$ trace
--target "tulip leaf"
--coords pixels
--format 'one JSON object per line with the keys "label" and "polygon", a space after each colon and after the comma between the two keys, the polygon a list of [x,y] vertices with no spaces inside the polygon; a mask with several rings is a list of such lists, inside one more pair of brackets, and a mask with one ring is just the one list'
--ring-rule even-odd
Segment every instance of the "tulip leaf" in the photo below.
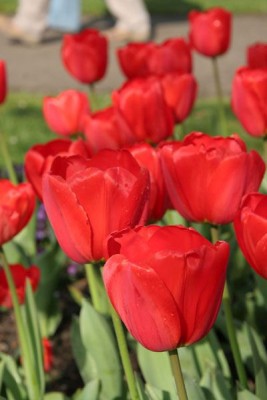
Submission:
{"label": "tulip leaf", "polygon": [[16,366],[12,357],[5,355],[1,353],[2,360],[0,366],[1,364],[1,388],[5,388],[6,393],[8,400],[26,400],[27,397],[19,375],[18,374]]}
{"label": "tulip leaf", "polygon": [[95,310],[86,300],[83,300],[80,316],[80,327],[82,343],[94,361],[97,369],[97,376],[101,382],[100,400],[108,400],[122,397],[122,391],[123,387],[121,366],[116,344],[111,328],[106,318]]}
{"label": "tulip leaf", "polygon": [[[184,378],[186,389],[188,400],[206,400],[206,399],[203,392],[201,388],[192,378],[185,374],[184,373]],[[168,392],[152,386],[153,385],[147,384],[146,386],[146,390],[150,400],[170,400],[175,399],[177,400],[177,395],[176,391],[172,393]]]}
{"label": "tulip leaf", "polygon": [[59,392],[52,392],[50,393],[49,393],[44,396],[44,400],[69,400],[69,397],[68,397],[63,394]]}
{"label": "tulip leaf", "polygon": [[25,325],[31,346],[32,354],[32,362],[34,363],[35,367],[36,378],[38,379],[38,382],[40,394],[44,393],[45,382],[43,362],[43,348],[37,311],[34,297],[31,285],[27,278],[26,287],[26,298],[25,305],[24,309]]}
{"label": "tulip leaf", "polygon": [[222,371],[224,376],[230,379],[231,375],[230,369],[228,363],[214,331],[215,330],[211,330],[207,336],[201,341],[188,348],[192,347],[193,354],[195,354],[195,361],[197,364],[199,369],[202,376],[208,368],[212,367],[216,368],[216,367]]}
{"label": "tulip leaf", "polygon": [[97,377],[97,368],[95,363],[89,352],[86,351],[85,347],[82,342],[79,323],[78,319],[74,318],[72,322],[71,331],[71,339],[72,351],[81,376],[85,383],[89,382],[93,380]]}
{"label": "tulip leaf", "polygon": [[98,400],[99,398],[100,383],[99,380],[94,380],[85,385],[85,386],[81,391],[80,389],[76,395],[75,393],[75,396],[73,400]]}
{"label": "tulip leaf", "polygon": [[267,389],[267,356],[264,345],[257,332],[247,325],[247,332],[249,340],[251,347],[253,359],[253,362],[255,373],[256,396],[263,399],[266,397]]}
{"label": "tulip leaf", "polygon": [[221,371],[217,368],[212,367],[207,369],[201,380],[200,384],[205,394],[205,398],[208,400],[232,400],[234,395],[229,391],[227,383]]}
{"label": "tulip leaf", "polygon": [[147,384],[151,385],[152,387],[157,388],[163,391],[169,392],[175,394],[175,390],[169,358],[168,353],[166,352],[155,352],[148,350],[138,343],[137,346],[137,355],[139,364],[145,380]]}
{"label": "tulip leaf", "polygon": [[260,398],[256,396],[252,393],[247,390],[245,390],[238,392],[237,399],[238,400],[261,400]]}
{"label": "tulip leaf", "polygon": [[59,283],[65,259],[65,255],[62,255],[62,251],[56,242],[45,251],[40,254],[37,254],[33,261],[41,270],[41,278],[36,295],[36,303],[38,311],[42,336],[47,337],[52,336],[60,323],[62,317],[56,300],[54,295]]}
{"label": "tulip leaf", "polygon": [[[172,400],[177,399],[176,390],[172,374],[168,352],[153,352],[146,349],[141,345],[137,343],[137,355],[140,367],[146,382],[148,386],[146,386],[148,394],[155,399],[159,398],[164,400],[168,398]],[[195,369],[190,368],[190,358],[193,365],[193,360],[192,355],[189,348],[179,348],[179,356],[181,361],[187,392],[191,394],[191,398],[194,399],[204,400],[203,394],[201,388],[195,383],[195,379],[192,379],[190,373],[195,372],[193,375],[196,379],[196,374]],[[184,366],[183,360],[187,360]],[[185,358],[185,353],[189,357]],[[189,365],[189,371],[187,368]]]}

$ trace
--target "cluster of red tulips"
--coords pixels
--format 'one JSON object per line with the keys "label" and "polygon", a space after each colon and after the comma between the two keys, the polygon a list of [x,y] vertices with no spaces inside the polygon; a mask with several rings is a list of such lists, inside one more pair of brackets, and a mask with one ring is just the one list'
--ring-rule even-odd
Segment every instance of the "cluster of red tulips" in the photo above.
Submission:
{"label": "cluster of red tulips", "polygon": [[[44,144],[36,144],[26,152],[24,170],[28,182],[18,184],[14,179],[0,181],[0,245],[13,239],[28,223],[35,209],[35,196],[44,206],[58,243],[65,254],[72,260],[80,264],[90,264],[102,276],[107,295],[116,311],[132,336],[146,348],[155,352],[170,351],[174,377],[178,366],[176,348],[190,345],[202,339],[213,327],[224,299],[226,320],[231,308],[226,278],[230,249],[229,242],[220,240],[219,231],[234,226],[235,237],[248,263],[258,274],[267,280],[267,198],[262,185],[266,163],[256,150],[248,151],[245,142],[235,133],[218,137],[195,130],[179,140],[174,139],[175,125],[180,124],[190,115],[197,96],[197,82],[192,71],[192,49],[214,61],[228,50],[231,39],[231,14],[224,9],[216,8],[203,12],[192,11],[189,15],[189,38],[171,38],[162,43],[130,43],[119,49],[117,55],[120,66],[127,80],[124,85],[111,93],[111,105],[97,111],[85,92],[69,89],[54,97],[44,97],[43,114],[48,127],[60,137]],[[238,68],[233,79],[231,104],[233,111],[246,131],[251,135],[266,138],[267,128],[267,45],[258,43],[248,48],[247,65]],[[103,78],[108,64],[108,40],[96,30],[86,29],[80,33],[65,35],[62,45],[62,60],[67,70],[74,78],[87,85],[94,91],[96,82]],[[9,308],[14,302],[14,293],[8,289],[13,278],[20,304],[25,300],[25,281],[30,279],[33,290],[37,289],[40,273],[38,267],[24,268],[20,265],[10,265],[10,276],[5,279],[9,265],[4,261],[4,271],[0,270],[0,303]],[[238,346],[229,336],[240,388],[244,390],[250,389]],[[5,62],[0,62],[0,102],[4,103],[7,92]],[[135,377],[125,371],[132,399],[142,399]],[[176,210],[183,225],[168,224],[169,210]],[[94,278],[89,280],[91,300],[96,309],[101,312],[95,296]],[[180,399],[187,399],[184,385],[176,379],[177,389]],[[211,227],[211,233],[206,237],[196,229],[197,224]],[[231,315],[226,325],[234,323]],[[2,249],[0,261],[5,259]]]}

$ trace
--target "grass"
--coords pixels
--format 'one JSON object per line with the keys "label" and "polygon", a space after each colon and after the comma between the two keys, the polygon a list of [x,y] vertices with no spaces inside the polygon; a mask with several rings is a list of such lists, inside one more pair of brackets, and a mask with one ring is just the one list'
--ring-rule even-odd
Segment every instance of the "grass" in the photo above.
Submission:
{"label": "grass", "polygon": [[[267,0],[216,0],[218,1],[210,0],[145,0],[146,4],[149,10],[152,14],[167,14],[171,15],[176,14],[179,16],[186,15],[191,9],[206,9],[211,7],[220,6],[225,8],[235,13],[262,13],[267,12]],[[82,0],[82,10],[83,14],[90,14],[96,16],[100,16],[108,12],[104,0],[96,0],[92,1],[88,0]],[[1,0],[0,7],[0,13],[14,13],[16,9],[18,1],[16,0]]]}
{"label": "grass", "polygon": [[[49,130],[43,118],[42,111],[42,95],[25,93],[10,93],[4,105],[0,107],[1,129],[6,137],[13,162],[17,164],[22,164],[24,160],[24,156],[27,150],[32,146],[38,143],[44,143],[57,137],[56,135]],[[220,126],[218,125],[217,108],[217,104],[215,100],[211,99],[199,99],[190,117],[185,121],[184,126],[185,134],[194,131],[200,131],[215,135],[220,135]],[[256,149],[261,150],[262,144],[261,139],[256,139],[248,135],[241,127],[238,121],[232,113],[229,104],[226,108],[229,133],[237,132],[246,141],[249,149]],[[107,106],[110,100],[107,95],[98,95],[98,103],[100,108]],[[0,165],[2,165],[2,157],[0,157]],[[177,126],[178,133],[181,128]]]}

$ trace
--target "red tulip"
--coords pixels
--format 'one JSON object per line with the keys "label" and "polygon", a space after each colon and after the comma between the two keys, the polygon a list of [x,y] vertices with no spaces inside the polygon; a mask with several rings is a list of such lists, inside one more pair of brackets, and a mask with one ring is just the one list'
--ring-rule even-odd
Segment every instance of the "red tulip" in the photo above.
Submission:
{"label": "red tulip", "polygon": [[143,346],[153,351],[160,351],[171,350],[181,346],[192,344],[205,336],[211,328],[215,321],[220,307],[224,285],[229,251],[229,245],[225,242],[218,242],[213,245],[193,229],[180,226],[167,226],[163,227],[150,225],[112,235],[108,243],[110,256],[104,267],[104,282],[111,302],[129,331]]}
{"label": "red tulip", "polygon": [[16,186],[7,180],[0,180],[0,245],[1,245],[9,241],[23,229],[29,221],[33,213],[35,205],[35,197],[31,185],[28,183],[22,183]]}
{"label": "red tulip", "polygon": [[43,144],[38,144],[31,147],[26,154],[24,167],[26,176],[28,180],[32,185],[35,192],[39,199],[42,201],[42,180],[43,174],[49,170],[51,166],[53,159],[58,155],[64,156],[65,155],[73,155],[77,154],[86,157],[90,157],[91,154],[87,145],[85,141],[79,140],[73,141],[61,139],[57,139]]}
{"label": "red tulip", "polygon": [[128,79],[148,77],[151,73],[148,63],[148,59],[150,58],[150,54],[155,50],[156,44],[152,42],[148,42],[142,43],[137,42],[135,43],[129,43],[122,48],[118,49],[117,53],[119,64],[123,73]]}
{"label": "red tulip", "polygon": [[260,42],[252,45],[247,48],[247,63],[249,68],[267,68],[267,43],[260,43]]}
{"label": "red tulip", "polygon": [[7,92],[7,79],[6,66],[4,61],[2,60],[0,60],[0,104],[1,104],[5,101]]}
{"label": "red tulip", "polygon": [[174,113],[176,123],[180,123],[187,118],[191,111],[193,107],[196,98],[197,92],[197,83],[193,75],[188,73],[183,74],[169,74],[162,76],[161,80],[167,104],[170,106]]}
{"label": "red tulip", "polygon": [[233,111],[246,131],[253,136],[262,136],[267,134],[267,109],[266,105],[267,99],[267,68],[261,69],[252,69],[245,67],[237,69],[233,80],[232,91],[232,97],[231,102]]}
{"label": "red tulip", "polygon": [[167,192],[160,163],[159,154],[158,149],[153,147],[146,143],[140,143],[128,148],[128,149],[137,161],[139,165],[148,169],[150,176],[150,190],[149,213],[149,219],[156,221],[161,219],[170,205],[170,201]]}
{"label": "red tulip", "polygon": [[112,97],[114,105],[121,113],[131,128],[135,136],[137,141],[142,141],[147,140],[154,143],[157,143],[167,137],[172,135],[174,124],[173,116],[171,110],[165,101],[162,87],[159,80],[155,77],[151,77],[146,79],[137,79],[130,81],[123,85],[121,89],[113,92]]}
{"label": "red tulip", "polygon": [[178,212],[188,220],[200,222],[208,222],[214,224],[225,224],[233,221],[241,202],[242,197],[246,194],[258,190],[265,171],[265,164],[256,151],[247,152],[245,143],[236,135],[229,137],[212,137],[200,132],[193,132],[185,137],[182,142],[166,143],[161,149],[161,157],[166,186],[173,205]]}
{"label": "red tulip", "polygon": [[45,97],[43,103],[43,112],[46,122],[51,130],[60,135],[67,136],[74,134],[80,133],[82,130],[83,124],[82,126],[83,117],[88,114],[90,111],[88,99],[86,94],[82,92],[75,90],[66,90],[60,94],[56,97]]}
{"label": "red tulip", "polygon": [[132,131],[123,117],[114,107],[109,107],[87,116],[84,120],[84,134],[92,153],[96,153],[103,149],[111,149],[116,150],[127,146],[135,142],[136,139]]}
{"label": "red tulip", "polygon": [[148,171],[140,167],[128,151],[121,151],[103,150],[89,160],[78,156],[68,157],[56,157],[49,172],[43,176],[43,196],[45,208],[60,245],[67,255],[76,262],[81,263],[99,260],[106,257],[106,239],[109,234],[115,231],[145,223],[147,216],[147,205],[149,193],[149,178]]}
{"label": "red tulip", "polygon": [[267,279],[267,266],[266,262],[267,252],[267,195],[259,193],[250,193],[243,199],[240,210],[238,212],[234,221],[234,225],[237,241],[247,261],[256,272],[264,278]]}
{"label": "red tulip", "polygon": [[182,38],[171,38],[160,44],[150,42],[146,43],[131,43],[118,50],[118,59],[123,72],[128,79],[147,77],[150,75],[155,75],[160,76],[169,73],[190,73],[192,69],[192,60],[191,49],[188,43]]}
{"label": "red tulip", "polygon": [[192,70],[192,61],[191,48],[189,44],[182,38],[172,38],[167,40],[161,44],[157,45],[154,50],[147,59],[148,64],[151,75],[152,74],[159,76],[170,73],[190,73]]}
{"label": "red tulip", "polygon": [[[23,304],[25,300],[26,283],[27,279],[29,280],[34,292],[37,288],[39,283],[40,277],[40,272],[39,268],[34,265],[26,269],[23,265],[18,264],[14,264],[9,266],[12,275],[18,298],[20,304]],[[0,305],[8,308],[12,308],[12,298],[4,270],[0,268]]]}
{"label": "red tulip", "polygon": [[194,49],[203,55],[210,57],[215,57],[223,54],[229,49],[231,34],[231,13],[222,8],[212,8],[203,12],[193,10],[189,14],[190,32],[189,34],[191,43]]}
{"label": "red tulip", "polygon": [[51,341],[47,338],[42,338],[43,350],[43,358],[44,370],[45,372],[49,372],[52,368],[53,364],[53,350]]}
{"label": "red tulip", "polygon": [[86,29],[78,33],[64,35],[62,47],[62,59],[65,67],[70,74],[79,81],[83,83],[90,84],[102,79],[106,71],[107,63],[107,39],[96,30],[94,29]]}

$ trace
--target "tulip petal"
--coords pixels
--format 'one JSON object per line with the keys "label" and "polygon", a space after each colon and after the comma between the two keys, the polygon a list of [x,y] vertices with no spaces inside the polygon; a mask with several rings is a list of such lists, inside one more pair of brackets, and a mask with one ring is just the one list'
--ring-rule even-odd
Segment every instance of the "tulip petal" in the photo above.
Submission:
{"label": "tulip petal", "polygon": [[93,260],[91,250],[91,244],[92,238],[91,227],[87,216],[84,210],[77,200],[75,195],[63,179],[45,174],[43,178],[43,195],[45,208],[60,245],[67,255],[75,261],[79,263],[84,263]]}
{"label": "tulip petal", "polygon": [[112,303],[131,334],[145,347],[153,351],[162,351],[176,348],[180,340],[181,331],[180,324],[180,316],[174,300],[171,294],[156,273],[151,268],[137,266],[126,259],[121,255],[114,255],[106,263],[104,269],[104,280],[107,291]]}

